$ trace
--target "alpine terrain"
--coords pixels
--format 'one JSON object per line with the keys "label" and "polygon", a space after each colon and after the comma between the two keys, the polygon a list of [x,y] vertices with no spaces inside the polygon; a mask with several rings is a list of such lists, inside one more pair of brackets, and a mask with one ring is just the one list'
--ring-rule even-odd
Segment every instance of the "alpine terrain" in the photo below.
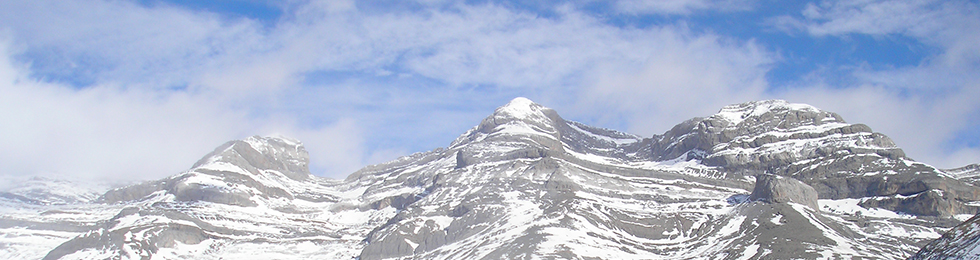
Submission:
{"label": "alpine terrain", "polygon": [[0,259],[577,259],[899,259],[978,255],[978,214],[980,194],[977,165],[945,171],[909,158],[888,137],[861,124],[848,124],[839,115],[807,105],[770,100],[725,106],[715,115],[687,120],[660,135],[643,137],[564,120],[556,111],[517,97],[445,147],[361,169],[342,181],[312,176],[308,170],[309,156],[300,142],[286,137],[252,137],[223,144],[182,173],[167,178],[109,190],[76,186],[67,182],[43,179],[0,193]]}

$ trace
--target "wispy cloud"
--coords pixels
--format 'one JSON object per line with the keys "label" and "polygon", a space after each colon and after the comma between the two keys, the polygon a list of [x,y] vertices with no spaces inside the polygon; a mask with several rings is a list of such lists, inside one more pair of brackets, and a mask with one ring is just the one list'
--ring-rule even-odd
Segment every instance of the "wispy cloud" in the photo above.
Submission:
{"label": "wispy cloud", "polygon": [[[639,26],[616,24],[603,16],[626,15],[680,17],[740,11],[750,12],[759,4],[753,1],[676,1],[654,2],[619,1],[609,13],[581,9],[591,2],[534,6],[535,11],[513,3],[437,1],[399,2],[396,7],[353,1],[291,1],[280,5],[283,14],[271,22],[166,4],[143,5],[123,0],[0,2],[0,34],[6,40],[0,61],[0,121],[17,123],[0,125],[1,175],[61,174],[111,178],[153,179],[179,172],[222,142],[250,135],[280,133],[306,142],[316,173],[340,178],[364,165],[444,145],[514,96],[526,96],[562,111],[564,117],[645,135],[656,134],[689,117],[710,115],[723,105],[765,98],[786,98],[843,113],[850,121],[865,123],[891,136],[915,158],[946,165],[969,161],[976,148],[943,146],[972,124],[968,118],[979,109],[965,98],[977,93],[975,29],[976,6],[968,2],[822,2],[777,19],[782,28],[811,37],[846,37],[851,34],[881,36],[901,34],[944,50],[919,65],[876,70],[854,63],[847,76],[855,79],[852,86],[830,86],[820,79],[832,76],[815,72],[797,86],[772,86],[766,78],[782,60],[764,38],[739,38],[720,31],[692,29],[684,18]],[[945,130],[928,129],[919,121],[950,126]],[[906,16],[902,19],[878,20],[887,16]]]}
{"label": "wispy cloud", "polygon": [[938,54],[926,58],[920,64],[874,68],[860,64],[846,71],[853,80],[850,86],[830,86],[822,79],[841,75],[814,74],[810,81],[790,90],[788,95],[798,97],[833,108],[850,117],[851,121],[866,123],[889,135],[914,158],[945,167],[953,167],[977,162],[980,157],[980,149],[957,143],[961,136],[980,126],[972,119],[980,109],[980,104],[972,100],[980,93],[980,47],[977,43],[980,39],[980,4],[968,1],[831,1],[807,5],[800,16],[783,16],[773,20],[777,26],[786,30],[800,30],[814,37],[849,37],[853,35],[866,35],[884,40],[894,37],[906,37],[940,50]]}
{"label": "wispy cloud", "polygon": [[631,54],[636,60],[628,63],[621,59],[600,66],[596,73],[595,80],[580,96],[584,107],[601,107],[609,109],[593,115],[603,120],[625,116],[628,130],[635,133],[650,135],[662,133],[674,125],[695,116],[706,116],[714,113],[724,105],[764,98],[768,85],[765,80],[765,75],[774,60],[774,54],[762,49],[754,43],[733,41],[711,34],[694,35],[682,29],[666,27],[651,33],[644,33],[630,50],[635,50]]}
{"label": "wispy cloud", "polygon": [[0,66],[0,119],[5,124],[0,124],[0,146],[5,147],[0,153],[4,166],[1,173],[5,175],[23,175],[72,176],[86,178],[121,180],[146,180],[179,173],[216,146],[226,141],[256,134],[280,133],[305,139],[316,146],[311,147],[312,152],[328,155],[313,158],[323,172],[350,172],[361,166],[362,155],[361,129],[348,120],[311,127],[300,127],[288,119],[292,115],[252,116],[234,100],[216,95],[128,88],[111,85],[97,85],[80,89],[56,83],[46,83],[28,77],[26,68],[10,61],[4,54]]}
{"label": "wispy cloud", "polygon": [[752,9],[757,1],[751,0],[671,0],[655,1],[633,0],[620,0],[615,2],[616,9],[623,13],[638,14],[670,15],[674,14],[681,15],[686,15],[701,11],[719,11],[723,12],[738,11],[742,11]]}

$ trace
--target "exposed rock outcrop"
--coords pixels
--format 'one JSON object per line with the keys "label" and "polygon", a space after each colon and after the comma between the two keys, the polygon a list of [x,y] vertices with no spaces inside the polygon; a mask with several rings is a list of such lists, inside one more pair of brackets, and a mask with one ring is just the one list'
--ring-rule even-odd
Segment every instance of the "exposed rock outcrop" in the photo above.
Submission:
{"label": "exposed rock outcrop", "polygon": [[190,171],[161,180],[149,182],[108,191],[99,200],[110,203],[143,199],[153,193],[162,190],[175,196],[178,201],[203,201],[242,206],[255,206],[257,202],[252,200],[252,196],[267,198],[286,197],[291,199],[294,195],[284,189],[281,184],[271,185],[268,181],[275,183],[306,180],[312,177],[308,170],[309,156],[304,147],[297,141],[279,137],[265,137],[253,136],[244,140],[230,141],[219,147],[196,163]]}
{"label": "exposed rock outcrop", "polygon": [[750,196],[750,200],[760,200],[772,203],[787,203],[791,202],[805,205],[816,211],[819,211],[818,202],[818,196],[816,190],[808,185],[796,179],[769,174],[756,175],[756,184]]}
{"label": "exposed rock outcrop", "polygon": [[[650,157],[654,160],[697,160],[705,165],[718,167],[735,178],[760,172],[795,178],[814,188],[821,199],[888,197],[897,198],[881,203],[865,203],[869,207],[876,207],[918,215],[941,216],[976,213],[977,209],[962,202],[980,200],[980,189],[949,177],[934,167],[911,160],[884,134],[874,132],[864,124],[848,124],[839,115],[804,104],[794,104],[779,100],[764,100],[726,106],[716,114],[705,118],[695,118],[679,124],[667,132],[650,139]],[[930,190],[939,190],[945,193],[941,196],[924,195],[909,201],[909,197]]]}

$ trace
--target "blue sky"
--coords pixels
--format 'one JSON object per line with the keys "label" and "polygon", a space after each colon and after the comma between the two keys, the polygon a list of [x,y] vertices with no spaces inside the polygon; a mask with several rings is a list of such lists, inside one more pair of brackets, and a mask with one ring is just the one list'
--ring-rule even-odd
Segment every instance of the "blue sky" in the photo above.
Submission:
{"label": "blue sky", "polygon": [[948,169],[980,161],[980,43],[980,4],[976,1],[771,1],[767,0],[565,1],[386,1],[142,0],[16,1],[0,2],[0,117],[1,175],[33,175],[120,180],[147,180],[181,172],[222,142],[254,135],[283,134],[303,141],[310,152],[313,173],[338,179],[366,165],[444,146],[511,99],[522,95],[557,110],[567,119],[646,136],[662,133],[686,118],[711,115],[726,104],[773,98],[808,104],[839,113],[850,123],[863,123],[891,137],[911,158]]}

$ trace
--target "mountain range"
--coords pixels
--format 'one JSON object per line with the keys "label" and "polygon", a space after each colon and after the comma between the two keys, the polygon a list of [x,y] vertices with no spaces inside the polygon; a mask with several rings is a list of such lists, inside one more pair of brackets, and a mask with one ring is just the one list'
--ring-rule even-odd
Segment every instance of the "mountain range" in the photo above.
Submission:
{"label": "mountain range", "polygon": [[793,258],[928,259],[979,257],[980,222],[973,216],[980,212],[980,167],[973,165],[955,169],[940,169],[907,157],[891,139],[863,124],[846,123],[838,114],[776,99],[724,106],[717,114],[682,122],[663,134],[645,137],[564,120],[556,111],[524,98],[515,98],[445,147],[362,168],[342,180],[318,177],[309,173],[309,155],[300,141],[281,136],[254,137],[228,142],[212,151],[186,171],[163,179],[111,189],[38,178],[0,194],[0,259],[580,259],[789,259]]}

